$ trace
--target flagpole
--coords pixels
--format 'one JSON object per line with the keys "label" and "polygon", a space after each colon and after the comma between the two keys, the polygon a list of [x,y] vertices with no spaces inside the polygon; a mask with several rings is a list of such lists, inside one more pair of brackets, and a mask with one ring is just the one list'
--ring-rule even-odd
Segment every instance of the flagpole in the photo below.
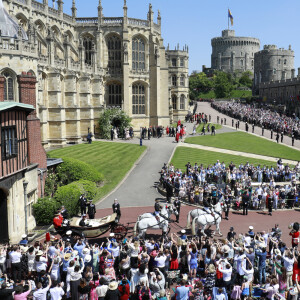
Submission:
{"label": "flagpole", "polygon": [[228,9],[228,13],[227,11],[228,19],[228,31],[229,29],[229,25],[230,27],[229,22],[229,7]]}

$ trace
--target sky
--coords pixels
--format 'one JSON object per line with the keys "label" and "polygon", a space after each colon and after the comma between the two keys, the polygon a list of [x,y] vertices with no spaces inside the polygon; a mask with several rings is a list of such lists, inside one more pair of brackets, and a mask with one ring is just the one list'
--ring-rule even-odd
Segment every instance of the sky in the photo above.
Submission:
{"label": "sky", "polygon": [[[169,44],[171,50],[179,43],[181,49],[185,43],[189,48],[189,69],[190,73],[194,70],[202,70],[202,65],[211,66],[211,39],[215,37],[221,36],[221,31],[228,28],[228,15],[227,11],[229,7],[234,18],[234,24],[232,28],[235,30],[236,36],[253,37],[260,39],[261,49],[267,44],[274,44],[281,48],[288,49],[290,44],[295,52],[295,68],[300,67],[300,28],[299,24],[300,0],[255,0],[249,1],[243,0],[127,0],[128,12],[128,16],[133,18],[146,19],[150,1],[153,7],[155,21],[156,23],[157,10],[160,10],[162,19],[162,36],[164,40],[165,48]],[[78,17],[97,17],[97,12],[98,0],[76,0],[77,12]],[[103,11],[104,17],[122,17],[124,0],[102,0]],[[65,13],[71,14],[72,0],[64,0],[64,9]]]}

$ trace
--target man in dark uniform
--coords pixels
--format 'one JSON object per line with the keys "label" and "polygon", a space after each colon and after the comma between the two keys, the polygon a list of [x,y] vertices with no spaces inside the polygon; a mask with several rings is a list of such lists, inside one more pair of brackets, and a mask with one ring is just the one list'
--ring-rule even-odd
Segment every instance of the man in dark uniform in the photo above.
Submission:
{"label": "man in dark uniform", "polygon": [[148,140],[150,140],[151,136],[151,128],[149,126],[148,131]]}
{"label": "man in dark uniform", "polygon": [[255,128],[255,124],[253,122],[252,127],[252,133],[254,133]]}
{"label": "man in dark uniform", "polygon": [[112,204],[113,213],[116,213],[117,215],[118,220],[120,220],[121,216],[120,204],[119,204],[117,199],[115,199],[113,205]]}
{"label": "man in dark uniform", "polygon": [[215,135],[215,127],[216,126],[212,125],[211,130],[211,135]]}
{"label": "man in dark uniform", "polygon": [[279,143],[279,133],[277,131],[276,138],[277,143]]}
{"label": "man in dark uniform", "polygon": [[294,142],[295,138],[294,133],[292,133],[292,146],[294,146]]}
{"label": "man in dark uniform", "polygon": [[262,124],[262,136],[264,136],[264,126]]}
{"label": "man in dark uniform", "polygon": [[273,139],[273,129],[271,127],[271,139]]}
{"label": "man in dark uniform", "polygon": [[96,211],[96,208],[91,199],[90,201],[89,199],[88,210],[89,219],[94,219]]}
{"label": "man in dark uniform", "polygon": [[69,230],[65,233],[67,234],[62,238],[64,242],[70,242],[72,247],[74,246],[75,242],[74,238],[72,236],[72,232],[73,231]]}
{"label": "man in dark uniform", "polygon": [[68,213],[64,206],[61,207],[61,212],[60,212],[64,220],[67,219],[68,219]]}
{"label": "man in dark uniform", "polygon": [[248,132],[249,127],[247,121],[245,124],[245,131]]}
{"label": "man in dark uniform", "polygon": [[242,197],[243,214],[244,215],[248,215],[249,198],[249,196],[247,192],[248,191],[244,191]]}
{"label": "man in dark uniform", "polygon": [[173,195],[173,186],[171,180],[171,179],[167,181],[166,186],[166,190],[167,202],[170,203],[171,203],[171,198]]}
{"label": "man in dark uniform", "polygon": [[227,195],[225,195],[224,203],[225,219],[228,220],[229,211],[231,202],[229,196]]}
{"label": "man in dark uniform", "polygon": [[111,140],[113,140],[114,136],[114,131],[112,127],[110,132]]}
{"label": "man in dark uniform", "polygon": [[174,204],[174,206],[176,209],[178,214],[176,216],[176,222],[179,223],[180,210],[181,206],[181,200],[180,202],[179,198],[176,198],[173,204]]}
{"label": "man in dark uniform", "polygon": [[214,218],[214,214],[212,208],[211,210],[211,205],[207,197],[204,197],[203,202],[203,209],[206,213],[211,214]]}
{"label": "man in dark uniform", "polygon": [[227,234],[227,239],[229,242],[231,238],[235,238],[236,234],[236,232],[234,232],[234,228],[232,227],[230,227],[230,230]]}
{"label": "man in dark uniform", "polygon": [[81,215],[86,214],[87,199],[86,199],[84,194],[82,194],[79,199],[79,203],[81,211]]}
{"label": "man in dark uniform", "polygon": [[283,143],[283,140],[284,134],[285,133],[281,132],[281,143]]}

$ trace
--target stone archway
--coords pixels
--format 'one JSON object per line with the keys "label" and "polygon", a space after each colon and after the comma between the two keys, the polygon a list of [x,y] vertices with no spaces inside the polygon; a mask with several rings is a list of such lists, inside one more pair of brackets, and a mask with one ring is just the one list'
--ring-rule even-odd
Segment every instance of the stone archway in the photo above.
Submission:
{"label": "stone archway", "polygon": [[10,241],[9,240],[8,229],[8,221],[7,202],[7,194],[4,190],[0,188],[0,239],[1,243]]}

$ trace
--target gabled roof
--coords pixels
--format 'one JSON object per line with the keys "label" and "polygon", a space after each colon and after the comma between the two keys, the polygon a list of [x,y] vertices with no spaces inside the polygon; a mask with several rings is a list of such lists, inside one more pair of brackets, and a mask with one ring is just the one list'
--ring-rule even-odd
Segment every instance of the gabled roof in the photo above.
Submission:
{"label": "gabled roof", "polygon": [[0,102],[0,111],[12,110],[13,109],[24,110],[30,112],[34,110],[35,109],[34,106],[27,104],[15,102],[9,101],[3,101],[5,102]]}

